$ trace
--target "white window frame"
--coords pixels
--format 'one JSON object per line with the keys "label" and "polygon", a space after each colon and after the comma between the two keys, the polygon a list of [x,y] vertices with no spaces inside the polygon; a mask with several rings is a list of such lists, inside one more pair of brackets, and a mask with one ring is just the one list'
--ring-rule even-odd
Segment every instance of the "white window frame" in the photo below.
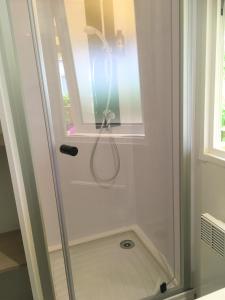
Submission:
{"label": "white window frame", "polygon": [[[68,135],[66,131],[65,124],[64,112],[65,108],[63,102],[63,96],[61,95],[62,100],[58,107],[61,112],[61,122],[63,130],[61,134],[64,138],[71,139],[79,137],[86,137],[94,138],[99,136],[99,130],[96,129],[93,122],[94,120],[89,123],[85,123],[82,119],[82,110],[80,97],[77,82],[74,85],[74,79],[77,76],[74,74],[75,66],[73,63],[71,66],[71,57],[68,59],[67,52],[64,48],[62,42],[61,48],[62,62],[63,60],[66,75],[69,95],[70,98],[73,99],[70,107],[73,118],[77,131],[75,135]],[[125,123],[121,122],[120,126],[111,127],[111,132],[104,131],[101,135],[101,137],[112,137],[121,139],[122,138],[134,138],[141,139],[145,137],[144,116],[143,109],[144,111],[141,92],[141,86],[140,88],[140,98],[141,118],[140,122],[129,123]],[[59,40],[63,40],[62,34],[64,34],[64,30],[58,32]],[[121,108],[121,98],[119,104],[121,113],[123,111]],[[55,15],[56,20],[62,16]],[[139,69],[139,77],[141,75]],[[138,55],[138,48],[137,50],[137,57]],[[71,42],[70,36],[68,36]],[[56,66],[58,72],[58,66]],[[62,3],[63,7],[65,5]],[[71,49],[73,48],[71,44]],[[93,105],[93,98],[92,103]],[[94,111],[93,116],[94,118]]]}
{"label": "white window frame", "polygon": [[[202,53],[205,54],[205,66],[204,89],[204,111],[202,137],[202,143],[200,157],[201,159],[225,165],[225,150],[221,149],[220,134],[220,114],[222,95],[222,88],[223,64],[222,66],[224,52],[225,18],[225,9],[222,17],[221,12],[223,0],[208,0],[207,3],[206,30],[205,43],[203,43],[205,47],[205,52],[202,46]],[[203,88],[201,86],[196,88]],[[198,62],[196,62],[198,67]]]}

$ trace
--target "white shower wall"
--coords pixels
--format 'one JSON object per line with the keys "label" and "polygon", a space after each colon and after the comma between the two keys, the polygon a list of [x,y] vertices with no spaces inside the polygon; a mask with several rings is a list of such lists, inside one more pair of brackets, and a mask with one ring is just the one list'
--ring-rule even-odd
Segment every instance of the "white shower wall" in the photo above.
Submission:
{"label": "white shower wall", "polygon": [[[179,241],[174,238],[179,236],[179,220],[179,166],[179,61],[178,56],[179,46],[175,43],[179,41],[179,29],[176,32],[175,28],[179,28],[179,8],[178,1],[136,1],[136,19],[141,20],[137,27],[137,32],[139,48],[139,62],[141,67],[142,89],[142,96],[144,100],[144,115],[146,135],[145,140],[145,146],[141,145],[134,147],[135,192],[137,219],[137,223],[155,245],[165,256],[171,267],[176,269],[175,262],[175,255],[178,262],[179,260]],[[177,57],[175,65],[173,57]]]}
{"label": "white shower wall", "polygon": [[[179,192],[178,184],[179,172],[179,166],[173,161],[173,157],[179,152],[179,142],[178,131],[174,136],[174,125],[178,126],[179,114],[179,106],[175,112],[173,105],[179,104],[178,85],[173,85],[174,72],[174,65],[172,60],[173,50],[172,28],[178,27],[178,23],[173,24],[174,20],[178,21],[179,10],[175,10],[176,16],[172,18],[172,6],[178,7],[179,1],[165,0],[140,0],[135,2],[137,25],[137,32],[142,100],[144,107],[144,122],[146,134],[145,138],[134,143],[118,143],[121,162],[121,170],[115,186],[109,189],[103,189],[94,184],[89,169],[89,158],[93,144],[78,142],[79,154],[78,168],[75,170],[71,168],[69,161],[66,156],[60,159],[61,168],[67,170],[67,177],[62,182],[63,193],[65,198],[64,203],[69,239],[72,240],[135,224],[139,225],[145,233],[165,256],[171,266],[173,266],[175,253],[179,254],[179,227],[174,233],[174,222],[179,223],[179,205],[175,197]],[[41,99],[30,29],[26,0],[10,0],[11,10],[20,67],[24,96],[24,105],[26,112],[36,178],[45,226],[48,245],[51,249],[60,244],[60,239],[53,185]],[[101,145],[102,152],[99,158],[103,161],[107,161],[106,145]],[[174,219],[174,211],[178,212]],[[176,234],[177,240],[173,241]]]}

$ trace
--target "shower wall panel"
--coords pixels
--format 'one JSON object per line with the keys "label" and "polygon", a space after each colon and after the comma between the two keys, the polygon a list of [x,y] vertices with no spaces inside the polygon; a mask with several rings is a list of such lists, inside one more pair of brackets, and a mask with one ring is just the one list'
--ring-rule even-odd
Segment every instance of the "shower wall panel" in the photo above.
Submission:
{"label": "shower wall panel", "polygon": [[[173,87],[174,73],[174,69],[173,54],[174,48],[172,36],[173,36],[174,25],[179,29],[179,9],[169,1],[160,0],[158,1],[136,1],[137,37],[138,37],[140,70],[142,81],[142,98],[144,105],[145,141],[145,145],[134,146],[134,162],[135,176],[134,181],[135,185],[136,199],[137,223],[160,251],[166,258],[172,268],[174,267],[174,260],[175,242],[174,235],[179,236],[179,227],[174,228],[174,209],[179,215],[179,199],[176,203],[175,197],[179,196],[179,187],[174,185],[179,179],[179,156],[173,158],[175,152],[179,155],[179,135],[174,136],[174,127],[179,128],[179,99],[176,95],[179,90],[179,81]],[[178,240],[175,247],[180,247]],[[173,25],[175,19],[177,23]]]}

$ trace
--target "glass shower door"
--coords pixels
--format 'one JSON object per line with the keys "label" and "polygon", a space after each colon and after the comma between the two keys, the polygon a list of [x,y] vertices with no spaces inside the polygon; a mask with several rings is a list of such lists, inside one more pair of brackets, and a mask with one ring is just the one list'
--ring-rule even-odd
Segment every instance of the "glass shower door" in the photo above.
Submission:
{"label": "glass shower door", "polygon": [[[30,1],[31,19],[33,25],[37,58],[43,90],[43,101],[52,155],[52,166],[55,177],[56,191],[68,285],[71,299],[75,296],[77,300],[128,299],[137,300],[152,297],[158,294],[167,295],[167,291],[180,285],[180,245],[179,160],[175,154],[179,152],[179,130],[174,130],[174,126],[179,127],[179,100],[177,96],[178,83],[174,85],[173,39],[175,19],[179,20],[179,1],[161,0],[154,1],[144,0],[38,0]],[[56,292],[63,287],[56,284],[61,272],[57,259],[62,249],[50,253],[55,276]],[[61,299],[59,291],[56,298]]]}

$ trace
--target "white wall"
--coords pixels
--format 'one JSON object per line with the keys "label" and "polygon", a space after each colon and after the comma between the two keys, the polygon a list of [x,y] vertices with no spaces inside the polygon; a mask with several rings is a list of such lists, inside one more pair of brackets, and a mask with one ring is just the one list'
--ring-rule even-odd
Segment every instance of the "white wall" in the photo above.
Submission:
{"label": "white wall", "polygon": [[[196,147],[193,159],[193,166],[192,173],[194,177],[192,207],[193,216],[192,216],[193,250],[194,248],[193,256],[193,283],[197,290],[198,296],[207,294],[225,286],[224,282],[225,274],[225,259],[221,257],[200,240],[200,217],[202,213],[209,213],[214,217],[224,222],[225,222],[225,166],[221,166],[214,163],[205,161],[200,158],[199,154],[201,150],[199,143],[200,138],[199,137],[201,131],[198,126],[200,125],[196,120],[197,129],[195,126],[196,140]],[[201,102],[196,102],[196,115],[195,120],[200,119],[200,112],[202,112]]]}
{"label": "white wall", "polygon": [[[120,155],[120,171],[117,179],[115,185],[104,188],[95,183],[90,171],[90,159],[96,139],[95,137],[72,137],[66,138],[62,128],[64,128],[64,121],[61,110],[62,106],[61,88],[58,78],[58,73],[57,56],[55,48],[55,33],[52,28],[52,21],[54,12],[60,10],[60,20],[66,19],[62,2],[56,2],[50,6],[51,1],[38,1],[38,12],[45,64],[48,81],[48,90],[51,104],[55,137],[55,144],[56,152],[59,164],[59,172],[63,196],[63,201],[69,237],[72,240],[118,228],[131,225],[136,223],[135,199],[133,192],[133,155],[132,153],[133,143],[117,142]],[[95,164],[97,171],[101,176],[110,177],[114,168],[113,163],[114,159],[108,139],[106,138],[100,140],[96,149]],[[67,156],[61,154],[58,149],[62,143],[78,146],[79,152],[76,158]],[[71,60],[74,58],[69,56],[67,36],[63,22],[59,22],[58,31],[63,31],[64,36],[58,35],[68,47],[64,46],[62,52],[65,58],[65,67],[67,60],[73,66]],[[80,104],[75,102],[74,98],[78,97],[75,80],[68,83],[75,108]],[[68,72],[71,80],[74,70],[70,67]],[[79,30],[83,30],[82,26]]]}
{"label": "white wall", "polygon": [[[64,197],[64,204],[68,231],[70,240],[84,236],[129,225],[136,223],[135,214],[135,205],[133,202],[132,193],[128,191],[133,185],[130,183],[132,172],[129,172],[132,160],[128,154],[132,154],[126,145],[119,146],[122,157],[121,176],[117,187],[112,189],[104,189],[88,184],[93,182],[89,169],[89,155],[93,145],[80,142],[79,147],[83,157],[78,163],[75,168],[71,168],[71,161],[66,157],[62,157],[62,166],[66,171],[67,180],[62,181],[69,186],[62,186]],[[24,94],[25,106],[35,169],[38,188],[39,193],[42,204],[42,210],[46,227],[47,238],[49,246],[58,245],[60,242],[57,215],[53,187],[48,149],[40,95],[39,83],[37,78],[34,55],[28,20],[28,14],[26,6],[26,1],[11,1],[11,11],[14,22],[15,37],[18,49],[18,53],[21,65],[20,64]],[[104,145],[99,145],[105,149],[100,150],[101,154],[99,159],[103,159],[102,155],[108,155]],[[18,13],[24,16],[20,20],[16,17]],[[77,180],[85,182],[84,184],[76,183]],[[71,195],[79,195],[79,197],[71,197]],[[83,221],[88,219],[88,223]]]}
{"label": "white wall", "polygon": [[[174,266],[174,179],[177,183],[179,176],[179,168],[175,168],[173,164],[173,157],[176,152],[176,162],[178,166],[178,134],[174,142],[174,132],[172,114],[175,113],[175,119],[179,120],[179,106],[176,101],[176,111],[173,107],[173,100],[178,91],[178,80],[173,87],[172,76],[172,19],[171,14],[172,4],[180,1],[162,0],[140,0],[135,3],[136,9],[140,67],[141,76],[142,102],[144,106],[144,117],[146,133],[145,140],[134,144],[122,143],[118,145],[121,159],[121,171],[114,188],[102,189],[94,184],[89,169],[89,158],[93,144],[76,141],[80,151],[78,159],[72,161],[68,157],[60,155],[60,163],[61,175],[66,176],[62,182],[65,210],[70,240],[77,238],[128,225],[138,223],[159,249],[166,257],[171,265]],[[49,247],[59,244],[59,232],[50,165],[39,87],[36,71],[34,56],[25,0],[19,0],[11,2],[11,7],[13,23],[22,79],[26,113],[37,183]],[[107,161],[106,144],[102,144],[99,159]],[[177,245],[179,245],[179,228],[176,229]],[[180,210],[176,201],[176,213]],[[174,19],[178,21],[178,13]],[[176,144],[176,150],[171,151]]]}
{"label": "white wall", "polygon": [[[207,294],[224,286],[225,270],[225,259],[220,257],[212,250],[205,245],[200,239],[200,217],[202,213],[208,213],[225,222],[225,167],[208,161],[203,160],[201,154],[203,154],[202,144],[203,128],[204,105],[205,91],[204,87],[205,81],[205,49],[206,11],[207,1],[203,0],[199,0],[194,7],[194,12],[191,17],[193,17],[196,12],[197,28],[194,28],[194,32],[197,31],[194,44],[197,42],[197,54],[196,58],[197,64],[194,60],[194,78],[195,98],[193,118],[193,132],[194,136],[193,140],[192,163],[192,251],[192,262],[193,284],[196,288],[198,296]],[[192,25],[196,22],[192,20]]]}
{"label": "white wall", "polygon": [[[221,221],[225,222],[225,167],[218,166],[214,164],[204,162],[197,160],[196,175],[196,192],[195,197],[196,201],[200,201],[201,206],[200,211],[202,213],[209,213],[216,218],[220,219]],[[200,295],[204,295],[221,288],[225,286],[224,280],[225,276],[225,259],[221,257],[211,249],[202,242],[199,241],[200,237],[199,234],[197,243],[200,248],[200,259],[198,267],[198,288]],[[196,223],[199,224],[199,219]],[[197,217],[200,218],[200,215]]]}
{"label": "white wall", "polygon": [[[142,81],[142,96],[144,104],[144,115],[146,135],[145,140],[145,145],[139,145],[134,147],[135,190],[136,199],[137,219],[138,223],[153,242],[158,247],[168,260],[170,265],[174,268],[175,243],[174,239],[174,235],[179,236],[179,228],[174,229],[174,206],[177,213],[179,210],[179,200],[176,203],[177,191],[179,196],[179,188],[175,187],[175,183],[179,176],[179,171],[176,167],[179,163],[179,98],[175,96],[179,89],[179,80],[174,80],[174,73],[171,71],[176,69],[171,58],[175,50],[175,46],[171,37],[173,28],[172,17],[175,22],[176,29],[179,27],[179,10],[177,6],[178,2],[164,1],[136,1],[137,30],[139,46],[139,59]],[[173,126],[177,128],[178,132],[173,136]],[[179,44],[179,35],[177,35],[176,40]],[[173,158],[174,151],[176,152],[175,161]],[[177,108],[173,113],[173,106]],[[179,255],[177,251],[177,260],[179,260]],[[176,84],[173,88],[173,79]]]}

